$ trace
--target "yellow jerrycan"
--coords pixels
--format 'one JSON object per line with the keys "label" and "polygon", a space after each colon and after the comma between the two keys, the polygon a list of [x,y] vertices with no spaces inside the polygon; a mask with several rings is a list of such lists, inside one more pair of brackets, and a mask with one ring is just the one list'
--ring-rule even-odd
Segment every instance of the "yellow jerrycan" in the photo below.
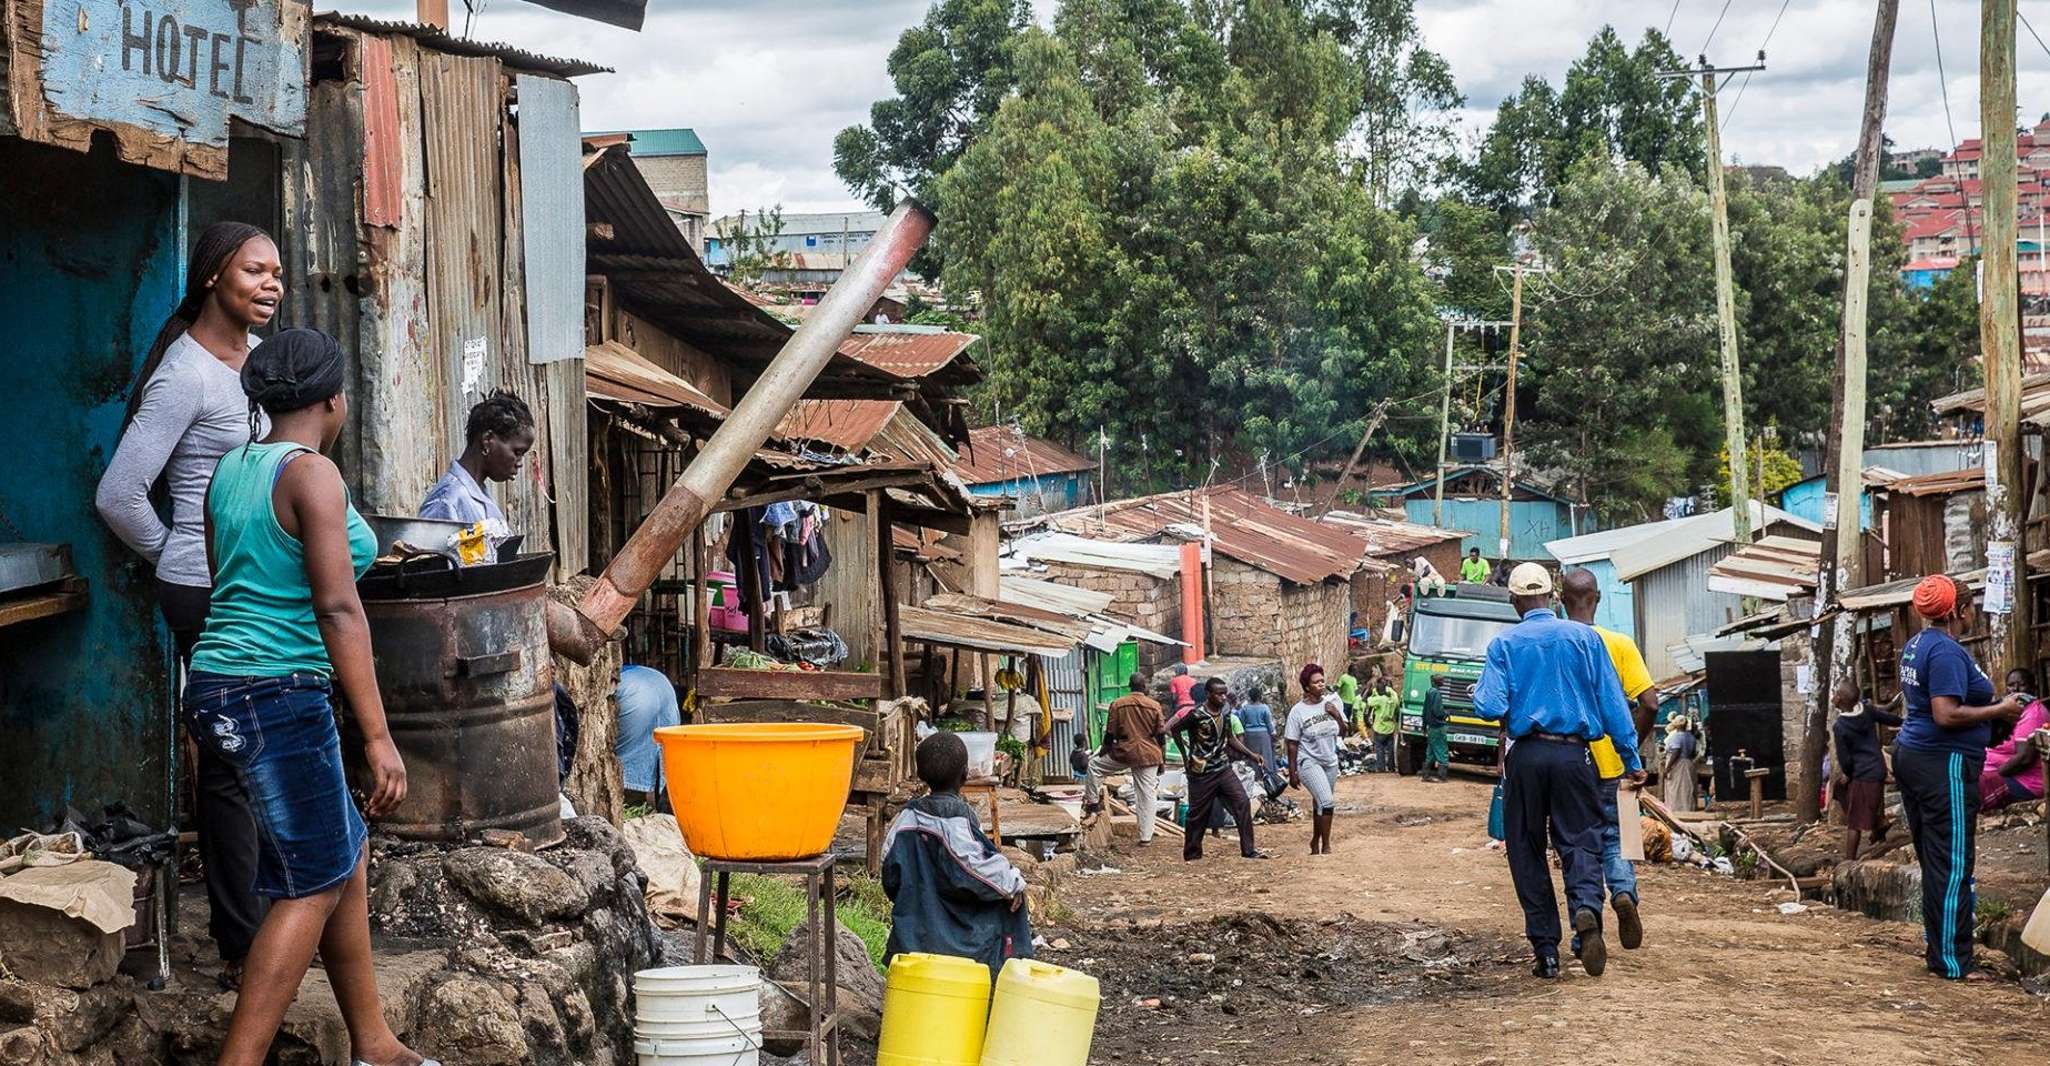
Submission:
{"label": "yellow jerrycan", "polygon": [[987,965],[965,958],[923,953],[903,953],[893,957],[887,975],[877,1066],[977,1066],[983,1047],[991,993],[991,978]]}
{"label": "yellow jerrycan", "polygon": [[980,1066],[1086,1066],[1101,996],[1097,979],[1081,972],[1027,959],[1013,959],[1006,963],[998,978]]}

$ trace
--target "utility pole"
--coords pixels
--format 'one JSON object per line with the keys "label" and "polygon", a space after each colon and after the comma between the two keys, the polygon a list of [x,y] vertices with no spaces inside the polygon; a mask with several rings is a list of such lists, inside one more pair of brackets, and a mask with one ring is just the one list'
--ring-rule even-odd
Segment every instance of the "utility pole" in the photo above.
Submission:
{"label": "utility pole", "polygon": [[1328,496],[1320,513],[1328,513],[1332,510],[1345,482],[1351,475],[1373,434],[1384,420],[1390,401],[1385,399],[1378,402],[1368,421],[1360,439]]}
{"label": "utility pole", "polygon": [[1453,383],[1453,362],[1455,327],[1454,321],[1448,318],[1446,324],[1443,389],[1441,403],[1441,426],[1437,462],[1433,517],[1433,525],[1442,528],[1444,520],[1443,509],[1446,459],[1449,440],[1449,422],[1450,400]]}
{"label": "utility pole", "polygon": [[[1831,417],[1825,444],[1825,516],[1814,611],[1818,616],[1846,590],[1862,586],[1863,449],[1867,387],[1866,326],[1871,264],[1870,248],[1873,205],[1883,155],[1883,124],[1887,105],[1891,54],[1898,13],[1899,0],[1878,0],[1868,60],[1867,81],[1852,181],[1852,200],[1848,216],[1845,282]],[[1828,627],[1821,628],[1809,652],[1811,675],[1817,679],[1805,707],[1795,806],[1798,821],[1811,822],[1820,817],[1819,784],[1823,756],[1831,748],[1831,693],[1836,682],[1851,675],[1855,646],[1853,619],[1840,612]]]}
{"label": "utility pole", "polygon": [[1704,57],[1700,74],[1708,153],[1707,174],[1711,203],[1716,302],[1720,341],[1734,542],[1740,546],[1750,541],[1750,497],[1745,449],[1741,373],[1737,344],[1734,302],[1734,288],[1727,215],[1727,200],[1721,156],[1716,96],[1718,71],[1708,68]]}
{"label": "utility pole", "polygon": [[1988,575],[1986,600],[1997,676],[2016,666],[2033,666],[2029,605],[2020,549],[2028,502],[2023,490],[2024,457],[2019,431],[2020,357],[2016,201],[2017,193],[2015,47],[2016,0],[1981,0],[1982,22],[1980,98],[1983,147],[1981,173],[1984,201],[1983,291],[1980,307],[1981,336],[1987,401],[1984,453],[1991,535],[1987,545]]}
{"label": "utility pole", "polygon": [[1499,558],[1504,565],[1508,564],[1511,540],[1511,507],[1514,473],[1514,436],[1523,280],[1527,268],[1519,261],[1512,266],[1512,304],[1504,412],[1504,438],[1499,531]]}

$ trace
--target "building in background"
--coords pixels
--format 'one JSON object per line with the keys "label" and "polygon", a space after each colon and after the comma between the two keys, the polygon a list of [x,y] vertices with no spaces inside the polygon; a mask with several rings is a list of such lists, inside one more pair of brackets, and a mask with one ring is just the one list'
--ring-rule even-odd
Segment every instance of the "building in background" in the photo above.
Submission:
{"label": "building in background", "polygon": [[1011,518],[1027,518],[1050,512],[1069,510],[1089,502],[1096,463],[1052,442],[1026,435],[1014,425],[972,429],[969,446],[952,469],[974,495],[993,498],[1006,497],[1014,500]]}
{"label": "building in background", "polygon": [[[747,254],[763,257],[752,283],[758,289],[785,293],[810,301],[822,295],[852,260],[862,252],[888,217],[876,211],[782,214],[779,219],[752,210],[714,220],[704,244],[704,262],[717,273],[732,275],[738,258]],[[755,246],[743,249],[744,242]]]}
{"label": "building in background", "polygon": [[709,217],[708,154],[705,144],[691,127],[585,133],[586,137],[626,136],[629,155],[665,210],[697,252],[705,253]]}

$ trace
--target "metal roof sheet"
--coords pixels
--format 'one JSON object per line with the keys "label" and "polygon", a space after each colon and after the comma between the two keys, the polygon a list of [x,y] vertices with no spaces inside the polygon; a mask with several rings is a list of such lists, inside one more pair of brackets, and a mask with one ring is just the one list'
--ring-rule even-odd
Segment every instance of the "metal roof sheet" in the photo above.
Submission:
{"label": "metal roof sheet", "polygon": [[865,324],[856,327],[854,332],[840,347],[840,351],[868,365],[906,379],[924,378],[949,367],[980,339],[979,335],[926,327]]}
{"label": "metal roof sheet", "polygon": [[1100,613],[1108,609],[1114,599],[1111,594],[1014,574],[1000,576],[999,587],[1003,597],[1009,601],[1051,611],[1063,612],[1078,616]]}
{"label": "metal roof sheet", "polygon": [[967,447],[953,469],[966,485],[989,484],[1094,469],[1095,463],[1054,443],[1024,434],[1021,429],[1009,425],[972,429]]}
{"label": "metal roof sheet", "polygon": [[1709,570],[1708,587],[1713,591],[1782,602],[1797,596],[1812,594],[1817,584],[1820,559],[1820,542],[1781,536],[1768,536],[1735,552],[1714,564]]}
{"label": "metal roof sheet", "polygon": [[438,27],[415,22],[383,20],[364,15],[330,11],[313,15],[316,26],[338,26],[366,33],[409,36],[436,51],[457,55],[494,57],[510,68],[570,78],[592,74],[613,72],[611,68],[576,59],[552,57],[530,52],[508,45],[452,36]]}
{"label": "metal roof sheet", "polygon": [[1300,585],[1349,576],[1360,567],[1369,547],[1366,541],[1343,530],[1287,512],[1232,486],[1214,488],[1161,494],[1045,515],[1046,524],[1058,530],[1098,539],[1137,541],[1166,536],[1189,538],[1201,536],[1207,510],[1211,549]]}
{"label": "metal roof sheet", "polygon": [[[1679,520],[1652,538],[1638,541],[1611,554],[1610,558],[1619,579],[1630,580],[1671,563],[1709,550],[1734,538],[1734,508],[1724,509]],[[1774,524],[1786,523],[1810,532],[1821,533],[1818,525],[1756,500],[1748,502],[1752,530],[1762,530]]]}
{"label": "metal roof sheet", "polygon": [[899,628],[906,639],[941,645],[988,651],[1063,656],[1070,652],[1077,641],[1065,641],[1051,633],[1039,629],[914,606],[899,607]]}
{"label": "metal roof sheet", "polygon": [[788,411],[778,426],[778,435],[786,438],[819,442],[850,452],[860,451],[877,437],[902,408],[901,402],[883,400],[801,400]]}
{"label": "metal roof sheet", "polygon": [[588,139],[620,136],[628,138],[631,155],[642,157],[689,156],[707,155],[707,148],[693,128],[654,129],[599,131],[587,132],[583,136]]}
{"label": "metal roof sheet", "polygon": [[591,397],[654,407],[688,407],[723,417],[729,410],[688,382],[647,359],[617,340],[587,346],[584,352],[586,389]]}
{"label": "metal roof sheet", "polygon": [[1037,562],[1058,563],[1139,573],[1158,579],[1172,579],[1180,572],[1180,554],[1177,546],[1096,540],[1058,531],[1044,531],[1011,539],[1007,544],[1011,556],[1003,561],[1008,564],[1013,557],[1022,564]]}
{"label": "metal roof sheet", "polygon": [[1648,522],[1547,542],[1543,547],[1562,564],[1571,565],[1609,558],[1616,552],[1656,536],[1686,519],[1674,519]]}
{"label": "metal roof sheet", "polygon": [[1365,541],[1368,545],[1368,556],[1378,558],[1405,556],[1427,547],[1449,541],[1463,540],[1470,533],[1349,511],[1331,511],[1319,517],[1318,521],[1337,527]]}

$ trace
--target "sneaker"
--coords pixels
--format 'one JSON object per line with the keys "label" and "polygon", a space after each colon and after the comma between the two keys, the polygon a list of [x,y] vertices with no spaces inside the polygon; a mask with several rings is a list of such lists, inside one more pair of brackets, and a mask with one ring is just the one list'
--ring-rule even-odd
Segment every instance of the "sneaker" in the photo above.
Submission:
{"label": "sneaker", "polygon": [[1606,950],[1600,927],[1599,917],[1593,910],[1582,908],[1574,914],[1573,927],[1581,943],[1577,954],[1587,975],[1597,977],[1601,976],[1606,967]]}
{"label": "sneaker", "polygon": [[1635,899],[1627,895],[1618,895],[1612,898],[1612,905],[1617,915],[1619,932],[1619,941],[1622,947],[1628,950],[1635,950],[1641,946],[1643,939],[1643,930],[1638,905]]}
{"label": "sneaker", "polygon": [[1560,965],[1558,959],[1552,956],[1539,956],[1535,961],[1532,970],[1533,976],[1542,979],[1557,979],[1560,975]]}

